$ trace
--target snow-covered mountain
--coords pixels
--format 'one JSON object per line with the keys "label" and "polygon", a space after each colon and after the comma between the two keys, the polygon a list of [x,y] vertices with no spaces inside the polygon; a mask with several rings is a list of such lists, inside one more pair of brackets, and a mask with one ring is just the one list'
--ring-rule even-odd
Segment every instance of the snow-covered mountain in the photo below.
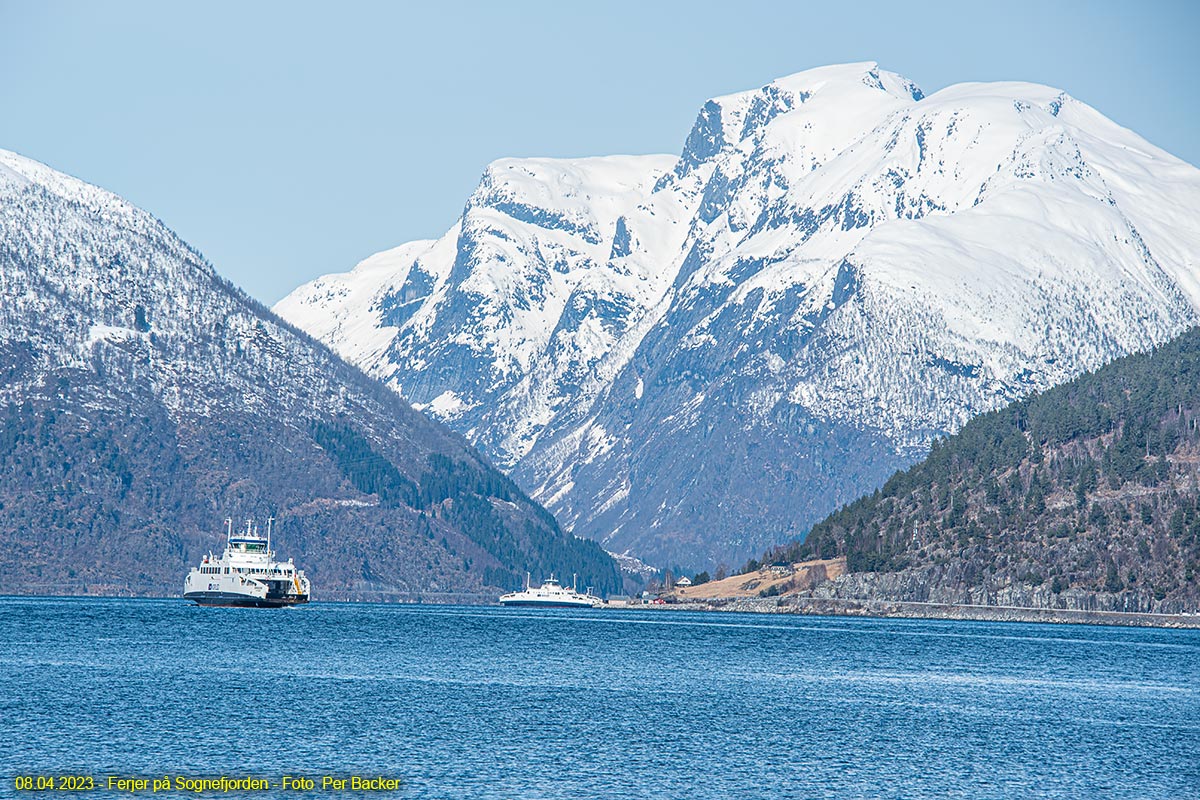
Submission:
{"label": "snow-covered mountain", "polygon": [[704,104],[680,156],[502,160],[489,166],[459,221],[441,240],[411,243],[299,288],[274,309],[467,436],[577,533],[659,562],[695,565],[735,561],[800,533],[831,510],[873,487],[973,416],[1164,340],[1197,321],[1200,298],[1200,172],[1057,89],[1025,83],[961,84],[926,97],[912,82],[865,62],[810,70]]}
{"label": "snow-covered mountain", "polygon": [[553,521],[455,434],[413,410],[397,396],[224,281],[203,258],[150,215],[114,195],[10,152],[0,151],[0,475],[0,592],[177,593],[188,564],[219,545],[225,518],[276,515],[285,549],[308,569],[319,597],[470,594],[519,585],[525,573],[576,572],[597,588],[618,588],[616,565],[594,544],[562,534]]}

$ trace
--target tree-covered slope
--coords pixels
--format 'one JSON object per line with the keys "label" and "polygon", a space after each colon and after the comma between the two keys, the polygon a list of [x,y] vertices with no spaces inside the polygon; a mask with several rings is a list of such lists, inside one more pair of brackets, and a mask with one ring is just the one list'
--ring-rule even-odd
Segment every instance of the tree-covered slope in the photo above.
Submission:
{"label": "tree-covered slope", "polygon": [[1200,606],[1200,331],[1193,329],[1153,351],[1123,358],[1073,381],[971,421],[955,435],[936,442],[926,460],[893,476],[880,490],[849,505],[814,526],[805,541],[769,552],[770,560],[846,556],[850,573],[877,573],[869,580],[847,579],[847,585],[901,599],[1133,610],[1194,611]]}

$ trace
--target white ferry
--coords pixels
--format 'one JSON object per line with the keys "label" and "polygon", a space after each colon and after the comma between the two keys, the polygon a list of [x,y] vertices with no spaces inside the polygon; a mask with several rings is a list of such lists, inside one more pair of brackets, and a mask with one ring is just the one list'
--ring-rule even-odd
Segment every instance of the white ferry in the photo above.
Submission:
{"label": "white ferry", "polygon": [[261,538],[249,520],[245,532],[233,535],[232,519],[227,519],[227,544],[223,555],[218,559],[210,552],[198,567],[193,567],[185,580],[184,598],[200,605],[223,606],[279,607],[309,602],[310,583],[302,570],[297,569],[292,560],[277,562],[270,543],[273,518],[267,521],[267,538]]}
{"label": "white ferry", "polygon": [[507,606],[542,607],[600,607],[603,603],[602,599],[591,594],[590,590],[585,594],[579,593],[576,588],[565,588],[552,576],[539,587],[531,587],[528,574],[524,591],[503,594],[499,599],[500,604]]}

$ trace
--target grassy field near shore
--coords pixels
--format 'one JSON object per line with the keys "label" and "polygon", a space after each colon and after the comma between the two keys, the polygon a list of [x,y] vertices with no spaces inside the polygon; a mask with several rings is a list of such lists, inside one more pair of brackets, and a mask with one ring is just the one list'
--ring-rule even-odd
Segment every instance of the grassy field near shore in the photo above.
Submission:
{"label": "grassy field near shore", "polygon": [[676,587],[672,594],[679,601],[693,601],[758,597],[766,594],[785,594],[809,588],[826,580],[833,580],[847,572],[845,558],[836,558],[801,562],[787,566],[771,566],[690,587]]}

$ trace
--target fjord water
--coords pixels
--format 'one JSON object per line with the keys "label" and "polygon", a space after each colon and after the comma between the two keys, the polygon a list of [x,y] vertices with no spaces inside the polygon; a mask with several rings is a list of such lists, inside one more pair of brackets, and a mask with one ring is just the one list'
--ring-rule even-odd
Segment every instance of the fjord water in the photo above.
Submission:
{"label": "fjord water", "polygon": [[16,774],[279,775],[328,772],[396,776],[407,781],[400,796],[417,798],[1186,797],[1200,784],[1200,631],[996,623],[828,618],[657,611],[586,611],[316,603],[284,610],[204,609],[176,600],[0,598],[0,793],[11,793]]}

